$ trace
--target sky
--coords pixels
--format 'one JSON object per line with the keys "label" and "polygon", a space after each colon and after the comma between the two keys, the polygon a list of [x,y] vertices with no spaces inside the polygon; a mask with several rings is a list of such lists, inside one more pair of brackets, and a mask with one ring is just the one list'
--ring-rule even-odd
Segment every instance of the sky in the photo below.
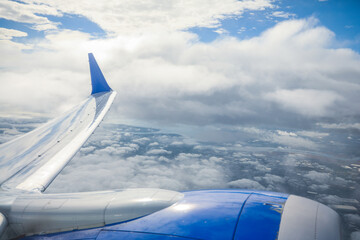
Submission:
{"label": "sky", "polygon": [[113,118],[132,119],[164,125],[182,124],[199,126],[218,124],[232,125],[257,124],[309,129],[320,123],[337,124],[358,124],[360,115],[359,94],[360,59],[359,54],[360,29],[358,11],[359,1],[277,1],[263,0],[241,1],[111,1],[101,2],[79,1],[2,1],[0,11],[1,67],[0,112],[4,115],[14,115],[31,113],[56,115],[73,106],[90,93],[87,53],[93,52],[112,88],[119,92],[113,112]]}
{"label": "sky", "polygon": [[[3,0],[0,4],[0,143],[26,132],[72,107],[88,96],[91,90],[87,53],[93,52],[109,84],[118,94],[105,122],[48,190],[55,192],[100,190],[127,187],[158,187],[180,191],[207,188],[252,188],[292,193],[314,199],[328,205],[353,205],[358,211],[354,213],[341,213],[348,226],[348,240],[360,239],[360,223],[359,204],[360,198],[358,169],[355,165],[360,163],[360,25],[360,2],[353,0],[305,0],[301,1],[279,0],[217,0],[179,1],[153,0],[133,1],[129,0],[85,1]],[[95,168],[100,173],[75,187],[71,182],[87,178]]]}

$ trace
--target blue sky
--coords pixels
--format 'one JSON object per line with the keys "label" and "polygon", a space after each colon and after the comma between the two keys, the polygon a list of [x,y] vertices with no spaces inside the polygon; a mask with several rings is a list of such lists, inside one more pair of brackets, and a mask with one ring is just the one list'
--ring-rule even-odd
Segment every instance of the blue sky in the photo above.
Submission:
{"label": "blue sky", "polygon": [[[241,18],[235,17],[226,19],[221,22],[221,28],[227,31],[229,35],[242,39],[245,39],[257,36],[267,29],[274,26],[277,23],[286,19],[294,19],[314,17],[318,19],[320,23],[335,33],[337,42],[334,47],[348,47],[360,52],[360,2],[355,0],[342,1],[336,0],[329,0],[325,1],[311,0],[295,1],[289,0],[275,1],[276,7],[260,11],[253,11],[245,12]],[[212,41],[219,37],[219,34],[215,32],[213,28],[197,28],[190,29],[199,35],[202,41]]]}

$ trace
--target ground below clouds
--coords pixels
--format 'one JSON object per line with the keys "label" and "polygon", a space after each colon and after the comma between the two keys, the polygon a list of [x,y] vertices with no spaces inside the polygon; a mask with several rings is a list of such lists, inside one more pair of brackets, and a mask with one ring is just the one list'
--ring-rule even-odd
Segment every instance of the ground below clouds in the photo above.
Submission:
{"label": "ground below clouds", "polygon": [[[360,175],[359,155],[353,150],[360,138],[358,129],[324,129],[317,131],[292,131],[281,129],[260,129],[253,127],[231,129],[237,141],[226,141],[232,138],[224,139],[220,142],[205,141],[206,135],[198,133],[199,138],[187,137],[181,134],[168,133],[158,129],[116,124],[104,123],[93,135],[69,164],[48,188],[47,193],[64,192],[72,192],[144,187],[159,188],[181,191],[200,189],[240,188],[282,192],[299,195],[316,200],[334,208],[343,218],[348,239],[359,239],[360,227],[360,193],[359,189]],[[4,142],[36,127],[42,120],[12,120],[3,118],[0,122],[0,141]],[[223,131],[225,136],[230,130],[217,128],[215,136]]]}

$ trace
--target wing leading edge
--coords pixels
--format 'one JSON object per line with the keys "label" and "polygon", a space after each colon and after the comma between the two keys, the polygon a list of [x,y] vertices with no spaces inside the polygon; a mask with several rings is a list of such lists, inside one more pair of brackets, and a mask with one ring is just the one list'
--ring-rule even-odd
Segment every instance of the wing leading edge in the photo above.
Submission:
{"label": "wing leading edge", "polygon": [[111,89],[107,83],[93,55],[89,53],[89,60],[92,85],[92,94],[83,102],[68,112],[40,127],[20,137],[0,146],[0,184],[3,189],[17,189],[29,191],[39,191],[43,192],[66,165],[90,136],[102,120],[109,109],[117,93]]}

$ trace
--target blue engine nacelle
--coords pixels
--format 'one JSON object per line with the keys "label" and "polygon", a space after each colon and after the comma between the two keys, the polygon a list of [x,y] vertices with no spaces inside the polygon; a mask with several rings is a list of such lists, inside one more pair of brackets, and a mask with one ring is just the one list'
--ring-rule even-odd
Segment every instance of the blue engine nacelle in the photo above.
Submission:
{"label": "blue engine nacelle", "polygon": [[38,236],[27,237],[27,239],[94,239],[102,240],[109,239],[228,239],[294,240],[298,239],[305,240],[340,240],[340,222],[338,214],[331,209],[317,202],[305,198],[280,193],[240,190],[204,190],[198,191],[185,192],[183,198],[171,206],[143,217],[98,228]]}

